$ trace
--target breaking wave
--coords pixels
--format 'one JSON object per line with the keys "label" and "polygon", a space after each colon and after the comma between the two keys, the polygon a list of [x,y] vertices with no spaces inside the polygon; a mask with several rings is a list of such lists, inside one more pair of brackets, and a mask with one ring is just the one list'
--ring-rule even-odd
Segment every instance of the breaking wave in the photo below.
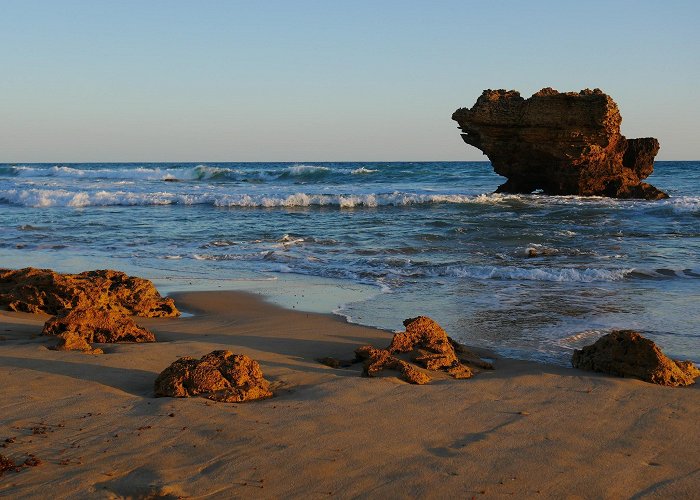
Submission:
{"label": "breaking wave", "polygon": [[485,199],[481,196],[472,196],[453,194],[425,194],[405,192],[354,194],[297,193],[276,195],[263,194],[193,193],[181,193],[165,191],[158,192],[100,191],[71,191],[63,189],[47,189],[31,188],[0,191],[0,201],[7,203],[31,207],[49,207],[62,206],[66,207],[160,205],[210,205],[218,207],[258,207],[262,208],[283,207],[335,207],[344,208],[417,205],[444,203],[458,204],[469,203],[484,203]]}
{"label": "breaking wave", "polygon": [[258,168],[240,167],[242,168],[210,166],[202,164],[197,166],[149,167],[111,168],[107,167],[89,168],[79,168],[68,166],[0,166],[0,177],[39,178],[54,178],[96,180],[171,181],[216,181],[265,182],[292,180],[296,181],[311,180],[321,180],[330,176],[343,176],[375,173],[379,170],[362,167],[352,169],[348,168],[333,168],[325,166],[300,164],[275,167]]}
{"label": "breaking wave", "polygon": [[634,272],[634,269],[608,269],[586,268],[582,269],[574,268],[533,268],[511,267],[477,266],[448,266],[440,272],[446,276],[486,280],[490,279],[511,280],[527,280],[561,282],[581,282],[616,281],[624,279]]}
{"label": "breaking wave", "polygon": [[[324,192],[282,192],[275,190],[260,192],[250,189],[245,192],[235,192],[210,186],[207,190],[174,188],[170,190],[150,191],[131,191],[116,189],[89,189],[79,190],[23,186],[23,188],[0,189],[0,202],[29,207],[62,207],[186,205],[209,205],[217,207],[250,207],[254,208],[289,207],[331,207],[348,208],[442,204],[473,204],[498,205],[511,202],[539,204],[543,202],[528,195],[514,195],[494,193],[473,195],[452,193],[398,191],[379,193],[357,193],[331,194]],[[692,214],[700,211],[700,201],[686,197],[672,202],[664,201],[666,205],[653,207],[657,210],[666,208]],[[547,255],[548,251],[533,247],[524,250],[531,255]],[[560,202],[553,196],[548,203],[555,204]]]}

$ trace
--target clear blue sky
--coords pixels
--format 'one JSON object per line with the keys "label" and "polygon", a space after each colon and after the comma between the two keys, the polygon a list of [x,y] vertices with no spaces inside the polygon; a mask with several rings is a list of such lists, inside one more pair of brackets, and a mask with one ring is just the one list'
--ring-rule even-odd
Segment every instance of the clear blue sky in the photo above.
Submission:
{"label": "clear blue sky", "polygon": [[525,97],[547,85],[563,91],[600,87],[615,98],[623,115],[623,133],[629,137],[656,136],[661,142],[660,159],[700,159],[700,1],[566,1],[374,0],[200,1],[0,0],[0,162],[165,161],[483,160],[481,153],[463,143],[450,116],[457,107],[471,106],[484,88],[518,89]]}

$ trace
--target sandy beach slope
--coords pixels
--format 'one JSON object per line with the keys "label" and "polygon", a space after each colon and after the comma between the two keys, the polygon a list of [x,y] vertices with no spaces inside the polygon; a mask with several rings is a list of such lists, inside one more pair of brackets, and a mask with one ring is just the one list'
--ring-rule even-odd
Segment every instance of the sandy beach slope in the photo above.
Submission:
{"label": "sandy beach slope", "polygon": [[[497,358],[495,371],[483,373],[468,381],[439,378],[427,386],[411,386],[390,374],[376,379],[360,378],[360,366],[335,371],[314,361],[319,356],[351,357],[354,348],[363,344],[387,345],[391,333],[348,324],[333,316],[286,310],[241,292],[195,292],[175,294],[177,305],[195,316],[176,319],[151,319],[138,321],[155,332],[159,343],[103,345],[106,354],[98,356],[48,350],[55,340],[39,336],[45,316],[0,311],[0,443],[11,437],[0,452],[20,463],[33,453],[43,464],[4,474],[0,479],[0,498],[137,498],[152,497],[238,498],[413,497],[432,498],[543,497],[576,498],[696,498],[700,493],[700,391],[697,386],[675,390],[629,379],[617,379],[554,366]],[[258,359],[277,396],[269,400],[242,404],[222,404],[200,399],[153,398],[153,382],[159,372],[181,355],[200,356],[215,349],[226,349]]]}

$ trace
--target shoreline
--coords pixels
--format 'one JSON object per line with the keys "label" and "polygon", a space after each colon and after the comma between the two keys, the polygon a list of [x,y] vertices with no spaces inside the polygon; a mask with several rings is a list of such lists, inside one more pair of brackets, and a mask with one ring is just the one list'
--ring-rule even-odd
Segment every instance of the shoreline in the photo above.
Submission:
{"label": "shoreline", "polygon": [[[244,291],[172,293],[185,311],[197,313],[187,318],[138,319],[139,323],[154,331],[159,342],[151,344],[102,344],[106,354],[98,356],[48,350],[54,339],[38,336],[46,316],[0,311],[0,377],[5,381],[0,409],[0,439],[14,438],[0,452],[20,462],[33,453],[43,464],[0,477],[0,496],[41,497],[49,487],[60,497],[94,498],[141,497],[150,495],[171,497],[295,497],[418,496],[437,498],[453,495],[483,497],[519,496],[570,497],[692,497],[700,488],[700,453],[695,426],[700,416],[700,391],[697,386],[675,389],[540,363],[497,357],[494,372],[483,372],[466,381],[435,375],[432,383],[417,387],[401,381],[391,371],[371,379],[360,377],[360,366],[334,370],[315,361],[320,356],[348,357],[360,344],[386,345],[391,333],[346,322],[338,316],[287,310]],[[200,356],[215,349],[227,349],[254,357],[259,363],[276,396],[268,400],[238,404],[215,403],[201,398],[153,398],[153,382],[160,371],[180,356]]]}

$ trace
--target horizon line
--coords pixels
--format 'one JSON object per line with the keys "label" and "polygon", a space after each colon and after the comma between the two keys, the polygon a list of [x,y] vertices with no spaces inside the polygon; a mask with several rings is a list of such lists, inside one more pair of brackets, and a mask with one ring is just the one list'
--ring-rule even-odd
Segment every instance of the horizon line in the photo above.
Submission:
{"label": "horizon line", "polygon": [[[156,164],[159,163],[199,163],[203,164],[208,163],[490,163],[490,160],[227,160],[223,161],[205,160],[133,160],[87,161],[84,160],[80,161],[10,161],[0,162],[0,164],[5,165],[38,164],[123,164],[146,163]],[[662,162],[700,162],[700,159],[689,159],[675,160],[655,159],[653,163]]]}

